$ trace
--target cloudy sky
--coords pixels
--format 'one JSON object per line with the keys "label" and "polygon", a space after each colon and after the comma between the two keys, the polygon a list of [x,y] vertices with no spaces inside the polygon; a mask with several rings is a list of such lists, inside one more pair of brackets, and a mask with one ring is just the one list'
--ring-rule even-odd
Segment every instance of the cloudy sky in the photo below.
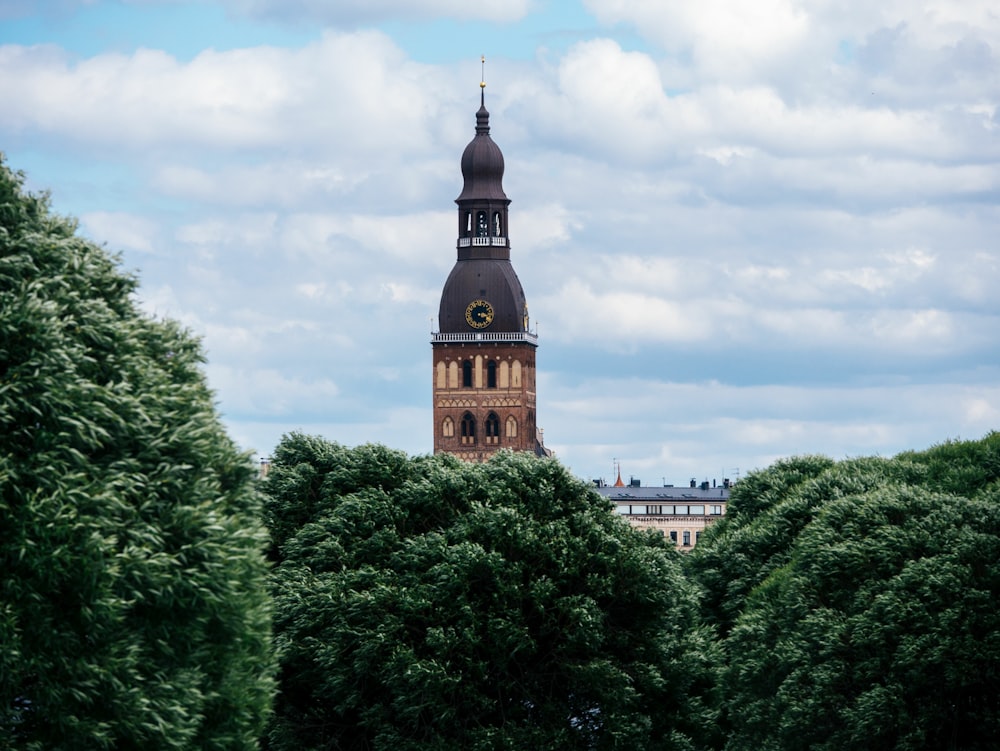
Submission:
{"label": "cloudy sky", "polygon": [[416,455],[431,451],[431,347],[440,290],[454,261],[460,154],[474,132],[483,54],[493,137],[505,154],[513,261],[539,328],[538,418],[550,447],[579,476],[612,478],[613,460],[647,484],[739,476],[783,456],[815,452],[838,458],[922,449],[951,438],[979,438],[1000,424],[1000,13],[992,0],[220,0],[0,0],[0,149],[36,190],[50,189],[56,211],[79,217],[83,233],[114,251],[140,276],[143,309],[180,320],[205,341],[208,378],[232,435],[242,446],[266,456],[286,431],[301,430],[351,445],[374,440]]}

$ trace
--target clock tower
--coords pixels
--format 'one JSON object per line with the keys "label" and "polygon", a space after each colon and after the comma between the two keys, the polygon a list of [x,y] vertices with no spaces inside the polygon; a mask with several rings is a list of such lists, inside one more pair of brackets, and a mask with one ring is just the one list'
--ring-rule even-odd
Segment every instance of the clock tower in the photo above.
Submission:
{"label": "clock tower", "polygon": [[502,448],[548,455],[536,424],[535,360],[538,334],[532,333],[524,291],[510,261],[508,210],[510,200],[503,191],[504,156],[490,136],[489,116],[484,99],[485,83],[481,83],[481,106],[476,114],[476,134],[465,150],[460,163],[465,186],[458,198],[457,261],[444,285],[439,308],[438,331],[432,334],[434,451],[451,453],[466,461],[483,461]]}

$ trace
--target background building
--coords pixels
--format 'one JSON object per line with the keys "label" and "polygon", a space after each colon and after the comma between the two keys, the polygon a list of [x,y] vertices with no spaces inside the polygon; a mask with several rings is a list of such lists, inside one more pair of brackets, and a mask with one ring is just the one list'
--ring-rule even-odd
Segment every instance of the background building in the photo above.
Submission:
{"label": "background building", "polygon": [[614,502],[616,513],[625,516],[632,526],[644,529],[655,529],[671,539],[679,549],[688,549],[696,545],[702,532],[710,525],[725,514],[731,486],[728,479],[719,484],[706,481],[699,484],[692,480],[689,487],[679,487],[668,485],[660,487],[641,486],[640,480],[632,478],[627,486],[622,482],[619,471],[617,482],[610,486],[595,480],[595,488],[597,492]]}

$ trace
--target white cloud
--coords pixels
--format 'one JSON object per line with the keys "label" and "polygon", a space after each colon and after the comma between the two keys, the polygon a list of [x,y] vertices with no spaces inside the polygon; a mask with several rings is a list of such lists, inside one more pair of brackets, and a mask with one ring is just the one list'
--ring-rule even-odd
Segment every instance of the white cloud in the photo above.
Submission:
{"label": "white cloud", "polygon": [[686,307],[664,294],[656,295],[634,289],[595,289],[577,279],[571,278],[559,286],[557,291],[542,298],[539,312],[535,317],[543,321],[545,333],[559,340],[579,343],[585,341],[613,350],[623,347],[632,348],[639,342],[687,342],[701,340],[711,336],[711,327],[708,317],[694,307]]}
{"label": "white cloud", "polygon": [[[817,453],[837,459],[874,454],[891,455],[910,449],[922,449],[953,437],[978,438],[996,425],[1000,394],[996,386],[893,384],[881,386],[740,386],[717,382],[681,383],[644,378],[589,379],[574,387],[545,379],[546,392],[557,391],[539,411],[540,425],[560,425],[559,431],[547,430],[547,438],[564,462],[577,469],[610,467],[613,457],[621,462],[624,476],[639,476],[644,483],[682,483],[689,478],[730,479],[785,456]],[[607,476],[611,472],[598,470],[588,476]]]}
{"label": "white cloud", "polygon": [[273,369],[240,369],[210,364],[206,369],[209,381],[216,390],[225,394],[223,411],[230,416],[249,414],[272,417],[307,412],[319,405],[334,399],[340,395],[340,389],[332,380],[325,378],[310,380],[294,377]]}
{"label": "white cloud", "polygon": [[129,250],[141,253],[155,253],[154,243],[159,231],[157,223],[150,218],[124,212],[96,211],[81,215],[80,220],[84,233],[98,243],[107,245],[112,250]]}
{"label": "white cloud", "polygon": [[[421,91],[438,89],[429,68],[407,61],[400,50],[384,35],[373,30],[354,33],[325,33],[320,40],[299,49],[260,47],[219,52],[208,49],[186,63],[161,50],[140,49],[129,55],[107,53],[75,62],[54,47],[0,46],[0,99],[6,103],[0,114],[0,126],[16,130],[34,129],[71,141],[130,149],[194,147],[233,152],[268,149],[280,144],[293,153],[327,153],[331,149],[359,160],[377,156],[389,144],[399,153],[425,149],[429,139],[426,129],[430,109],[421,109],[421,103],[433,104]],[[167,171],[165,180],[198,180],[196,175]]]}
{"label": "white cloud", "polygon": [[[432,309],[437,306],[441,293],[439,289],[419,288],[405,282],[388,282],[382,285],[382,291],[384,296],[388,297],[392,302],[405,304],[412,303],[418,303],[422,306]],[[429,330],[434,329],[434,324],[430,321]]]}
{"label": "white cloud", "polygon": [[[517,39],[574,41],[495,63],[487,97],[494,137],[506,156],[513,261],[540,329],[539,418],[550,444],[581,474],[621,457],[647,480],[701,478],[810,450],[838,456],[919,448],[958,434],[974,438],[995,425],[1000,231],[997,110],[1000,75],[993,50],[1000,31],[990,3],[856,3],[798,2],[669,4],[593,0],[589,5],[603,30],[572,31],[533,11],[508,31]],[[446,40],[431,52],[398,30],[400,19],[521,17],[526,3],[418,3],[243,3],[235,13],[349,26],[367,12],[397,19],[382,30],[330,31],[302,47],[249,46],[228,51],[153,50],[80,56],[49,46],[0,46],[0,133],[15,168],[25,159],[33,185],[52,188],[56,210],[81,215],[87,235],[125,253],[125,266],[140,271],[143,308],[178,319],[206,340],[210,378],[238,441],[267,451],[285,431],[301,428],[349,443],[373,440],[414,451],[430,450],[427,332],[455,253],[455,197],[462,188],[458,157],[473,134],[478,76],[469,83],[467,39]],[[639,51],[631,28],[648,41]]]}
{"label": "white cloud", "polygon": [[220,250],[237,245],[239,251],[251,257],[257,257],[274,246],[278,216],[273,211],[262,213],[245,213],[226,218],[216,217],[178,227],[174,235],[179,242],[198,247],[203,258],[215,256]]}
{"label": "white cloud", "polygon": [[511,211],[512,231],[511,242],[515,249],[514,253],[531,253],[547,246],[570,241],[574,233],[582,226],[579,218],[564,205],[556,203],[537,207],[521,208],[516,207]]}
{"label": "white cloud", "polygon": [[761,68],[787,60],[791,52],[805,43],[810,27],[808,15],[797,3],[787,0],[703,0],[697,3],[652,3],[639,0],[591,0],[586,4],[596,16],[606,24],[627,22],[633,25],[644,35],[675,55],[689,55],[698,69],[714,77],[750,77]]}
{"label": "white cloud", "polygon": [[442,17],[507,23],[522,19],[528,10],[528,0],[482,0],[472,3],[461,0],[338,0],[334,3],[323,0],[224,0],[231,10],[248,15],[289,22],[316,21],[329,24],[370,22],[388,19],[426,20]]}
{"label": "white cloud", "polygon": [[1000,423],[1000,391],[995,389],[990,393],[986,394],[971,392],[961,400],[962,413],[966,429],[973,435],[995,429]]}
{"label": "white cloud", "polygon": [[[738,177],[756,175],[762,167],[780,181],[788,172],[794,186],[819,181],[818,189],[852,190],[860,187],[874,194],[885,181],[905,179],[908,190],[925,194],[944,184],[959,183],[968,193],[997,189],[996,171],[972,162],[1000,156],[1000,145],[992,135],[994,122],[979,97],[973,101],[952,98],[910,106],[896,106],[882,98],[797,97],[766,82],[712,82],[684,92],[670,93],[671,82],[663,80],[654,59],[648,53],[624,51],[614,39],[599,39],[576,44],[559,62],[555,81],[519,87],[526,98],[513,109],[541,139],[557,141],[564,149],[639,168],[667,168],[701,154]],[[811,168],[816,158],[826,158],[831,163],[820,170]],[[798,176],[799,161],[806,170]]]}
{"label": "white cloud", "polygon": [[867,98],[874,83],[877,94],[912,98],[933,91],[949,97],[976,89],[973,81],[998,80],[990,46],[1000,33],[1000,19],[989,0],[919,3],[897,0],[875,3],[831,3],[826,0],[704,0],[698,3],[653,3],[642,0],[587,0],[587,6],[605,25],[628,24],[667,55],[664,68],[682,79],[682,86],[695,86],[723,80],[740,85],[763,83],[794,93],[800,98],[824,100],[836,94]]}

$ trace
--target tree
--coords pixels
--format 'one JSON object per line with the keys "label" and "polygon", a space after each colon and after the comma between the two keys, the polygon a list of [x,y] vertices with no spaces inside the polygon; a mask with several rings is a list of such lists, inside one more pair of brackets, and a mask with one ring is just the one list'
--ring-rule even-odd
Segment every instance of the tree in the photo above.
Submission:
{"label": "tree", "polygon": [[266,515],[274,541],[275,636],[281,657],[280,688],[267,743],[276,751],[307,748],[371,749],[690,748],[713,725],[714,715],[701,699],[709,681],[707,643],[694,621],[695,600],[680,571],[679,556],[658,536],[636,533],[612,513],[607,503],[552,460],[503,452],[484,465],[464,464],[447,455],[411,458],[377,445],[348,449],[315,437],[291,434],[278,445],[266,484]]}
{"label": "tree", "polygon": [[[993,749],[1000,734],[1000,619],[995,604],[1000,596],[1000,438],[995,432],[981,441],[948,443],[924,452],[910,452],[891,459],[862,459],[833,463],[804,482],[769,483],[787,489],[743,528],[771,532],[784,543],[771,549],[765,574],[755,583],[744,580],[742,599],[728,592],[718,599],[729,603],[723,647],[728,661],[720,676],[730,751],[813,749]],[[722,534],[707,541],[706,560],[722,560],[735,536]],[[692,561],[697,576],[705,574],[704,561]],[[714,577],[700,579],[704,587],[716,586]],[[768,470],[780,475],[785,464]]]}
{"label": "tree", "polygon": [[[795,491],[821,475],[833,465],[832,460],[819,456],[804,456],[781,460],[767,469],[752,473],[738,483],[732,491],[725,516],[709,527],[696,548],[685,560],[687,573],[702,588],[701,607],[703,620],[725,636],[745,604],[748,594],[772,572],[787,563],[792,542],[801,529],[811,520],[818,501],[814,493],[803,497]],[[838,493],[835,488],[827,493]]]}
{"label": "tree", "polygon": [[75,222],[52,215],[46,198],[23,191],[24,174],[11,171],[0,158],[0,748],[234,749],[255,747],[273,689],[263,528],[252,466],[223,433],[199,367],[202,359],[199,343],[172,322],[152,320],[138,311],[132,298],[137,282],[117,269],[117,260],[76,234]]}

